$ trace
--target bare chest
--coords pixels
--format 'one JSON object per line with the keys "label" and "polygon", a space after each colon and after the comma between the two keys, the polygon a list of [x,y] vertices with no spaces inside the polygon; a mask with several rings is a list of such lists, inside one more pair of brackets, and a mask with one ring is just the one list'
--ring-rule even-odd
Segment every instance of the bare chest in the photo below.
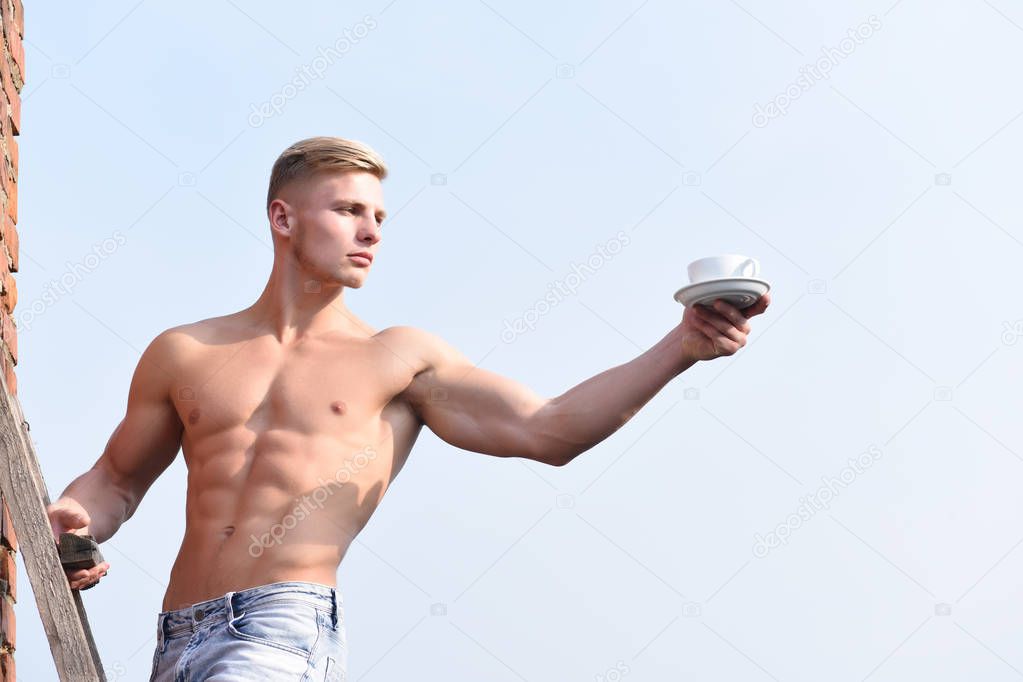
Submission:
{"label": "bare chest", "polygon": [[372,339],[334,341],[313,340],[285,350],[272,339],[259,337],[241,342],[207,346],[198,352],[176,379],[172,397],[184,428],[183,442],[194,445],[206,442],[232,441],[233,446],[255,441],[260,437],[361,441],[379,431],[385,420],[392,431],[411,428],[415,415],[395,397],[408,386],[414,375],[412,365]]}

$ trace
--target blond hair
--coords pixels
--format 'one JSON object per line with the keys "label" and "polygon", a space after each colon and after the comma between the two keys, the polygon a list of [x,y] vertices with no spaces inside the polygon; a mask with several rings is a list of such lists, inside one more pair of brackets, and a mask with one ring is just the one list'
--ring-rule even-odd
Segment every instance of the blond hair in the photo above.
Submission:
{"label": "blond hair", "polygon": [[388,170],[381,156],[367,145],[358,141],[337,137],[320,136],[305,139],[295,143],[282,152],[273,165],[269,186],[266,205],[267,210],[284,186],[295,180],[306,178],[317,172],[325,170],[346,171],[363,171],[371,173],[381,180],[387,176]]}

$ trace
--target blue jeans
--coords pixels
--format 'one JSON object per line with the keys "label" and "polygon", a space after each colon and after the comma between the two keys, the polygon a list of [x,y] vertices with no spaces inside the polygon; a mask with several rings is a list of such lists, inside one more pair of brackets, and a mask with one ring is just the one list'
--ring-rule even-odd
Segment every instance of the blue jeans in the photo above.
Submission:
{"label": "blue jeans", "polygon": [[156,651],[153,658],[151,682],[250,682],[254,680],[283,680],[329,682],[345,682],[347,666],[347,646],[342,599],[339,590],[318,583],[291,581],[274,583],[234,592],[178,610],[159,613]]}

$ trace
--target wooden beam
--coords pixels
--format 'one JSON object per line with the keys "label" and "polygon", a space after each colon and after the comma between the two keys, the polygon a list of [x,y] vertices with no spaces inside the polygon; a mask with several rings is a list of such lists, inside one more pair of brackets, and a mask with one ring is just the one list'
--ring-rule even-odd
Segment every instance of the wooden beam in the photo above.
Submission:
{"label": "wooden beam", "polygon": [[8,393],[6,380],[0,371],[0,459],[0,486],[6,498],[18,537],[22,555],[57,670],[61,682],[106,681],[101,661],[94,642],[79,591],[72,591],[60,562],[52,529],[45,509],[50,500],[30,435],[17,397]]}

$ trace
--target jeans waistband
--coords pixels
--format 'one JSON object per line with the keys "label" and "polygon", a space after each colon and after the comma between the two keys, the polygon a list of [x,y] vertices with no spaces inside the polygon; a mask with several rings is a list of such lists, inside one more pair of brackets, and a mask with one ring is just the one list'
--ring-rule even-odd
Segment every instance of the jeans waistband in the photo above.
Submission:
{"label": "jeans waistband", "polygon": [[206,624],[233,619],[235,615],[262,601],[271,601],[276,597],[298,598],[308,600],[310,604],[330,612],[332,626],[337,627],[339,606],[343,607],[343,600],[339,589],[316,583],[301,581],[286,581],[263,585],[239,591],[231,591],[220,597],[197,603],[185,608],[160,613],[158,617],[158,645],[162,651],[166,640],[187,633],[191,633]]}

